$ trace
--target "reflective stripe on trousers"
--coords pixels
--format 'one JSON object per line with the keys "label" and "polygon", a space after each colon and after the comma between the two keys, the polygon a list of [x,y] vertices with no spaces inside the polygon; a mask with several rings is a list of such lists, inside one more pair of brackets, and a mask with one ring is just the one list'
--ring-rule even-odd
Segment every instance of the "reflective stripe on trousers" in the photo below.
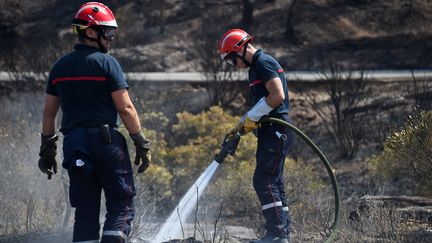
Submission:
{"label": "reflective stripe on trousers", "polygon": [[262,210],[266,210],[274,207],[281,206],[282,206],[282,202],[280,201],[276,201],[278,202],[274,202],[267,204],[266,204],[262,206]]}

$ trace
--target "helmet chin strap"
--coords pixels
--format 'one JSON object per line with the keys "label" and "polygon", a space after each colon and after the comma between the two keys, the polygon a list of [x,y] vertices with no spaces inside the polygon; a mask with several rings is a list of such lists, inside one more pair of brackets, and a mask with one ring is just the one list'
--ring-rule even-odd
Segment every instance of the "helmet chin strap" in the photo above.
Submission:
{"label": "helmet chin strap", "polygon": [[107,53],[108,52],[108,48],[104,47],[102,44],[102,35],[99,31],[98,33],[98,38],[97,42],[100,50],[104,53]]}
{"label": "helmet chin strap", "polygon": [[91,41],[96,42],[97,42],[99,50],[104,53],[107,53],[108,51],[108,49],[103,46],[102,43],[102,30],[97,30],[98,36],[97,38],[93,38],[86,35],[88,34],[84,34],[85,38]]}
{"label": "helmet chin strap", "polygon": [[247,67],[250,67],[251,63],[246,59],[246,52],[248,47],[248,43],[247,42],[244,46],[244,50],[243,51],[242,56],[240,56],[240,58]]}

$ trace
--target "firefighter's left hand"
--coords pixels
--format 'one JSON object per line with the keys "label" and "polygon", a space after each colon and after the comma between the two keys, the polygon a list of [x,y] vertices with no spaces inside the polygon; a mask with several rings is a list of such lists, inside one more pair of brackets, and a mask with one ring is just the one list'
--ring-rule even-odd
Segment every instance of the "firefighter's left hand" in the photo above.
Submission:
{"label": "firefighter's left hand", "polygon": [[130,136],[134,142],[134,143],[136,150],[136,154],[134,162],[135,165],[140,165],[138,168],[138,173],[143,173],[149,166],[151,160],[150,145],[150,141],[144,137],[140,130],[140,132],[139,133],[131,135]]}
{"label": "firefighter's left hand", "polygon": [[140,160],[142,161],[141,165],[138,168],[137,172],[139,173],[143,173],[149,167],[151,159],[151,155],[150,150],[142,147],[136,147],[136,151],[135,164],[138,165],[140,164]]}

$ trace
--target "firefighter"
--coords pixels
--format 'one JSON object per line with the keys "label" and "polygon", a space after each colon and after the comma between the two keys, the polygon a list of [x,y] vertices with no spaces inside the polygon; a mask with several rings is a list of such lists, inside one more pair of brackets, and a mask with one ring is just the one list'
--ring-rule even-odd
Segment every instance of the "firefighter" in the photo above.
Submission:
{"label": "firefighter", "polygon": [[60,106],[62,111],[61,131],[64,135],[63,146],[64,159],[62,165],[68,172],[70,183],[70,205],[76,209],[73,233],[73,242],[100,242],[100,225],[99,218],[101,203],[101,192],[104,191],[107,213],[102,232],[101,243],[125,243],[131,230],[131,222],[134,217],[133,199],[135,192],[132,169],[125,138],[116,130],[118,114],[135,144],[136,151],[135,164],[139,165],[138,172],[142,172],[148,167],[150,160],[150,142],[143,135],[138,115],[127,91],[128,87],[121,68],[116,59],[107,54],[118,27],[114,14],[107,6],[97,2],[87,2],[80,7],[73,18],[72,25],[78,36],[78,42],[74,47],[74,51],[62,57],[53,65],[48,78],[43,116],[39,165],[40,170],[50,178],[57,172],[56,153],[56,142],[58,138],[55,131],[55,120]]}
{"label": "firefighter", "polygon": [[273,242],[289,243],[289,233],[290,219],[284,187],[283,172],[285,158],[287,154],[291,139],[291,132],[284,127],[276,124],[267,124],[257,127],[257,123],[261,117],[269,116],[288,121],[289,102],[287,81],[281,66],[273,57],[256,48],[251,44],[253,37],[241,29],[231,29],[224,34],[219,42],[219,52],[222,60],[238,68],[249,68],[249,85],[254,105],[243,117],[237,125],[229,131],[228,135],[240,133],[246,133],[256,130],[258,144],[256,154],[256,167],[253,179],[253,185],[261,204],[262,213],[266,221],[265,225],[266,233],[262,239],[251,241],[256,243]]}

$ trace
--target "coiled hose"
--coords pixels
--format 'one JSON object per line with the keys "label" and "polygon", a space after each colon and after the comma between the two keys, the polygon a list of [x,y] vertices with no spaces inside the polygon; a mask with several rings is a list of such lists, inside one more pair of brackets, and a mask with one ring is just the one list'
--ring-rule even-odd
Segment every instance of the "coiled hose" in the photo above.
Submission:
{"label": "coiled hose", "polygon": [[338,185],[336,178],[334,174],[331,166],[329,162],[322,152],[314,142],[304,133],[299,129],[293,125],[283,120],[275,118],[269,117],[265,117],[261,119],[260,118],[259,123],[271,123],[280,125],[290,129],[296,133],[300,137],[318,154],[330,177],[334,193],[335,207],[335,212],[333,224],[330,228],[331,232],[329,236],[326,240],[325,243],[333,242],[338,229],[340,213],[340,197]]}

